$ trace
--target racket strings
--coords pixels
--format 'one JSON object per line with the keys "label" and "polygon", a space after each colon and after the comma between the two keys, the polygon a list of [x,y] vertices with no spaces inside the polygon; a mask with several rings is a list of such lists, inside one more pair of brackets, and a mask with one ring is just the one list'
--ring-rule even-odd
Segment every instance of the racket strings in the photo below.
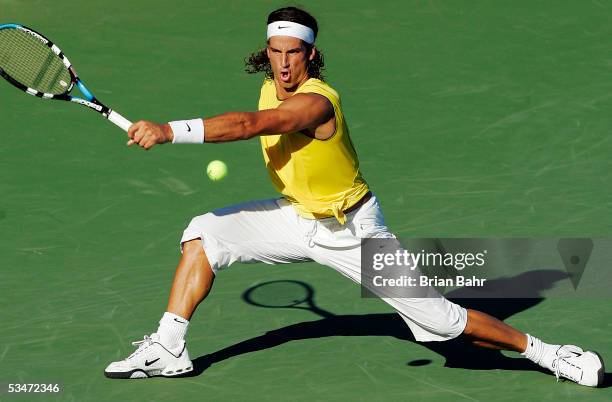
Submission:
{"label": "racket strings", "polygon": [[0,29],[0,66],[9,76],[23,85],[41,92],[56,95],[66,93],[70,86],[71,80],[70,73],[62,61],[49,47],[27,32],[14,28]]}

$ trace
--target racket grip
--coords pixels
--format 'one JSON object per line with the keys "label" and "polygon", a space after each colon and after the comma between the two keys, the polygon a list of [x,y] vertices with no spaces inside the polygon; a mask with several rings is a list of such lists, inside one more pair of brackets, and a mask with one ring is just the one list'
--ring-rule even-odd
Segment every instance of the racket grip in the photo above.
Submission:
{"label": "racket grip", "polygon": [[108,120],[110,121],[122,129],[126,132],[127,132],[132,123],[117,112],[111,110],[108,115]]}

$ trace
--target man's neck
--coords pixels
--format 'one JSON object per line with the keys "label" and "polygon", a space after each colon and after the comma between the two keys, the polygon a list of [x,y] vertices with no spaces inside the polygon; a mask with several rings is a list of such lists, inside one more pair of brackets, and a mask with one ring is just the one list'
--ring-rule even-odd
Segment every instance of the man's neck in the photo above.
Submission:
{"label": "man's neck", "polygon": [[283,101],[287,99],[293,95],[299,88],[302,85],[311,77],[306,76],[301,80],[300,80],[298,84],[293,87],[289,88],[283,88],[275,78],[274,81],[275,87],[276,89],[276,93],[277,99]]}

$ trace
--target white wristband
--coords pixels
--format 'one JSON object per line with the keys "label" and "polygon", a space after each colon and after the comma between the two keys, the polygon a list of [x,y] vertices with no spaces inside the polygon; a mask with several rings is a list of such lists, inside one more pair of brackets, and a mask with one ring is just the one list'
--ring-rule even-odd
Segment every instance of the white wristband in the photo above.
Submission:
{"label": "white wristband", "polygon": [[173,121],[168,123],[173,131],[173,144],[183,144],[196,143],[200,144],[204,143],[205,137],[203,119],[193,119],[191,120],[187,120]]}

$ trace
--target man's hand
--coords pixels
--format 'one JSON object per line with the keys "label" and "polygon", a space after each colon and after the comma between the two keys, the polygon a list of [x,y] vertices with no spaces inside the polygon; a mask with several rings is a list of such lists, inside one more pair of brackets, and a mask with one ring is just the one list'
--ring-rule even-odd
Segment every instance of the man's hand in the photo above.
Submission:
{"label": "man's hand", "polygon": [[127,143],[128,147],[135,143],[146,150],[148,150],[157,144],[161,144],[172,141],[173,135],[171,127],[167,124],[160,125],[149,121],[138,121],[130,127],[127,134],[130,139]]}

